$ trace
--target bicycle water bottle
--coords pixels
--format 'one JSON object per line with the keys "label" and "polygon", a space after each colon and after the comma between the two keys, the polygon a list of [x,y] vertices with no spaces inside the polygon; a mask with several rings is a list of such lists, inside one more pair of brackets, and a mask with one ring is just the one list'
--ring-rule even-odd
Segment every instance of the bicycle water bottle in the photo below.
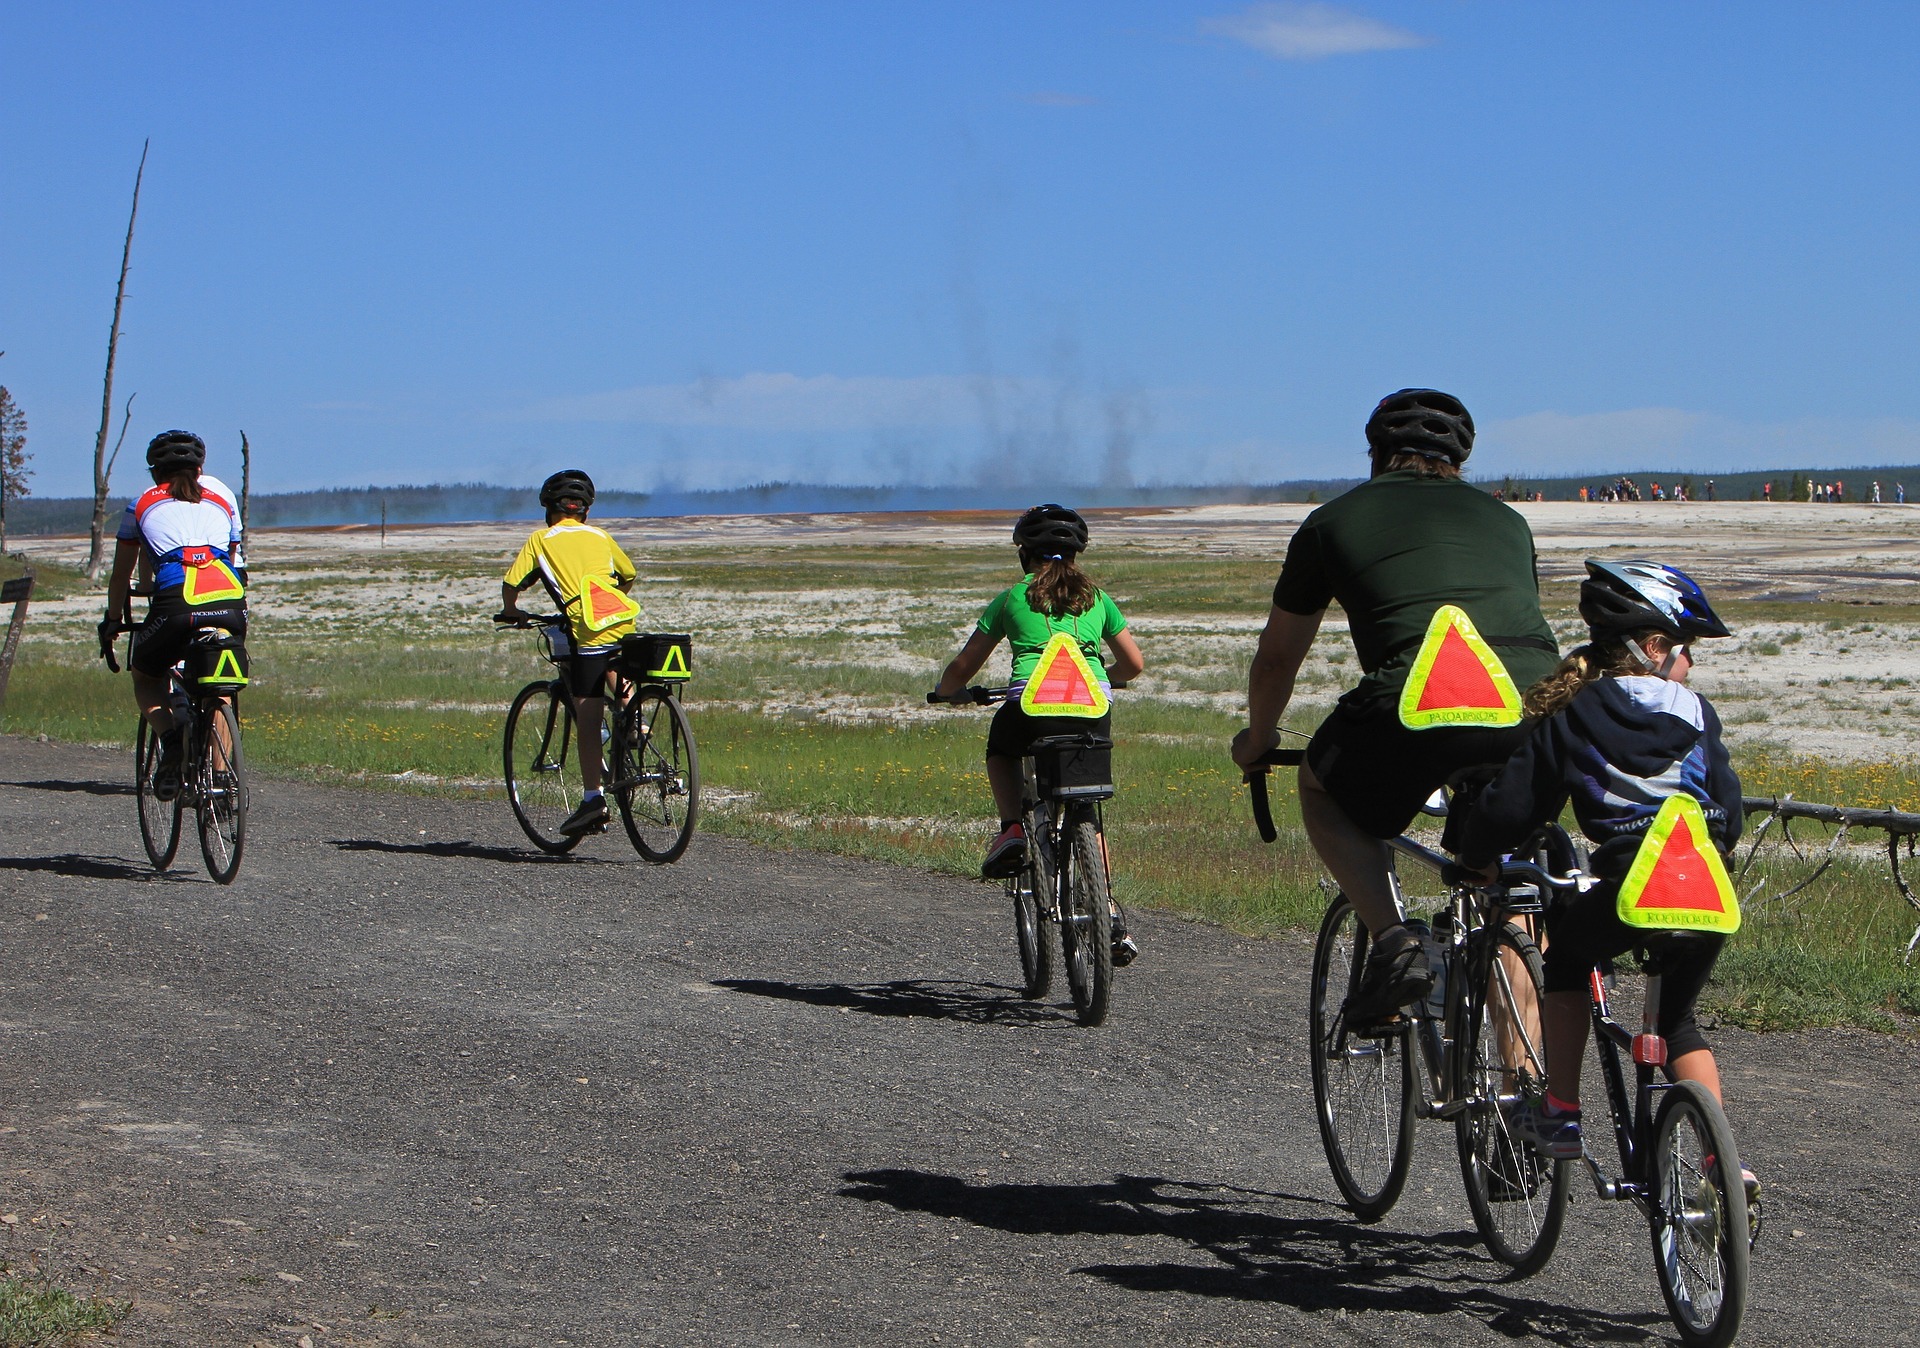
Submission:
{"label": "bicycle water bottle", "polygon": [[1453,913],[1444,908],[1435,914],[1431,927],[1431,935],[1426,944],[1426,952],[1433,979],[1426,1001],[1427,1014],[1436,1020],[1444,1018],[1446,1006],[1448,958],[1453,936]]}

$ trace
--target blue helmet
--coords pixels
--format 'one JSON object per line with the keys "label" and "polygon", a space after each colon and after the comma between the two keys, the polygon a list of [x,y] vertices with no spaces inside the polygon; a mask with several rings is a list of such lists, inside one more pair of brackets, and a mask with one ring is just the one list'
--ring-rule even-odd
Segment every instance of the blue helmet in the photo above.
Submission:
{"label": "blue helmet", "polygon": [[1596,639],[1652,629],[1662,632],[1677,643],[1731,635],[1729,630],[1716,615],[1699,585],[1677,568],[1645,560],[1611,563],[1588,559],[1585,564],[1589,575],[1580,587],[1579,612]]}

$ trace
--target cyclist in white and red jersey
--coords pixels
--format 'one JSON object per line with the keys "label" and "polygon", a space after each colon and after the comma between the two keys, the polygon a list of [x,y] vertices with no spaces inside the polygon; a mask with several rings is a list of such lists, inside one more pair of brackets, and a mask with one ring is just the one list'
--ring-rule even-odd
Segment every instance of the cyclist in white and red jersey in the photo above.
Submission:
{"label": "cyclist in white and red jersey", "polygon": [[161,757],[155,781],[155,796],[168,800],[177,789],[183,738],[167,703],[168,671],[182,656],[194,630],[216,626],[244,638],[246,627],[244,564],[240,557],[242,534],[235,495],[222,481],[202,473],[207,448],[198,435],[172,429],[152,439],[146,455],[155,485],[128,504],[120,525],[101,633],[103,648],[110,643],[114,624],[130,621],[131,588],[136,562],[153,585],[148,616],[136,631],[129,663],[137,705],[159,738]]}

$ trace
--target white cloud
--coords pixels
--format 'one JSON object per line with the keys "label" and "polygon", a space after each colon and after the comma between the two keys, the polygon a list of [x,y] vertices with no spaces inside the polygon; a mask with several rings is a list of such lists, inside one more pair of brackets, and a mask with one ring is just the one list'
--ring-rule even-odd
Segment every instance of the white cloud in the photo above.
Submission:
{"label": "white cloud", "polygon": [[1722,416],[1667,407],[1651,407],[1585,414],[1544,411],[1483,426],[1470,467],[1479,476],[1509,473],[1544,476],[1567,474],[1613,474],[1651,470],[1703,472],[1754,468],[1837,467],[1920,462],[1920,422],[1893,419],[1807,418],[1771,423],[1746,423]]}
{"label": "white cloud", "polygon": [[1251,5],[1240,13],[1201,20],[1201,32],[1226,37],[1283,60],[1306,61],[1341,55],[1429,46],[1433,39],[1336,5],[1309,0],[1282,0]]}

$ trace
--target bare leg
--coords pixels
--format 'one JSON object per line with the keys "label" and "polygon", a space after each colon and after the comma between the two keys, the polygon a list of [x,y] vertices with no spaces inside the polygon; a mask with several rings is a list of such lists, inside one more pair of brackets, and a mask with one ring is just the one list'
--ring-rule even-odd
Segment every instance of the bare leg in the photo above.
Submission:
{"label": "bare leg", "polygon": [[1309,768],[1303,764],[1299,772],[1299,794],[1303,823],[1316,852],[1371,934],[1376,936],[1402,921],[1390,883],[1385,843],[1358,828],[1320,784]]}
{"label": "bare leg", "polygon": [[601,736],[604,700],[597,696],[574,699],[578,740],[577,749],[583,787],[586,792],[600,791],[602,784]]}
{"label": "bare leg", "polygon": [[1022,816],[1022,776],[1019,759],[1002,756],[989,756],[986,760],[986,771],[1000,820],[1019,820]]}
{"label": "bare leg", "polygon": [[1697,1082],[1706,1088],[1717,1101],[1722,1101],[1721,1085],[1716,1061],[1710,1049],[1698,1049],[1680,1055],[1672,1060],[1669,1066],[1675,1079]]}
{"label": "bare leg", "polygon": [[142,714],[156,733],[164,734],[174,728],[174,720],[167,702],[168,680],[144,674],[134,669],[131,673],[136,702]]}

